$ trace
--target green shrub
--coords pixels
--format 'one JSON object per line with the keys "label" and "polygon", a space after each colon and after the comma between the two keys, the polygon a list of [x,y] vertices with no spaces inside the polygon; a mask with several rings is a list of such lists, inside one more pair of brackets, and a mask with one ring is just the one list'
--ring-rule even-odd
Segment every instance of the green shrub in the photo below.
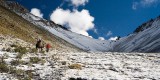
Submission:
{"label": "green shrub", "polygon": [[[16,67],[10,67],[10,72],[8,73],[13,74],[16,76],[18,76],[16,77],[20,79],[17,80],[32,80],[32,73],[27,73],[29,72],[19,69],[14,68]],[[20,76],[21,76],[23,77],[18,77]]]}
{"label": "green shrub", "polygon": [[37,53],[37,49],[36,48],[32,48],[30,52],[31,53]]}
{"label": "green shrub", "polygon": [[9,70],[8,66],[4,63],[0,63],[0,72],[8,72]]}
{"label": "green shrub", "polygon": [[14,67],[10,67],[10,72],[8,73],[14,74],[12,73],[16,73],[16,68]]}
{"label": "green shrub", "polygon": [[25,78],[21,80],[32,80],[32,78],[30,77],[23,77]]}
{"label": "green shrub", "polygon": [[82,65],[78,64],[72,64],[68,66],[70,69],[80,69],[78,70],[82,69]]}
{"label": "green shrub", "polygon": [[65,61],[60,62],[63,64],[61,65],[66,65],[68,63]]}
{"label": "green shrub", "polygon": [[32,74],[33,70],[28,70],[24,72],[28,75],[28,79],[26,80],[31,80],[32,76],[33,78],[33,72]]}
{"label": "green shrub", "polygon": [[7,48],[6,50],[7,52],[11,52],[12,51],[11,48]]}
{"label": "green shrub", "polygon": [[42,50],[42,51],[39,52],[45,54],[45,53],[46,52]]}
{"label": "green shrub", "polygon": [[15,47],[15,48],[19,46],[15,44],[12,44],[11,47]]}
{"label": "green shrub", "polygon": [[3,46],[2,51],[6,51],[6,50]]}
{"label": "green shrub", "polygon": [[33,63],[37,63],[41,61],[43,59],[41,59],[37,57],[30,57],[30,62]]}
{"label": "green shrub", "polygon": [[41,60],[40,62],[43,66],[46,61],[42,59]]}
{"label": "green shrub", "polygon": [[16,66],[20,64],[23,64],[24,62],[25,61],[18,60],[14,60],[10,62],[12,64],[10,65],[15,65]]}
{"label": "green shrub", "polygon": [[1,56],[0,59],[0,63],[4,63],[5,65],[4,56]]}
{"label": "green shrub", "polygon": [[[82,78],[69,78],[69,80],[86,80],[88,79]],[[93,80],[94,80],[94,79],[93,78]]]}
{"label": "green shrub", "polygon": [[5,59],[6,59],[10,56],[6,53],[4,54],[3,55]]}
{"label": "green shrub", "polygon": [[27,53],[29,51],[25,48],[27,47],[23,47],[19,46],[20,47],[17,47],[13,50],[16,52],[23,54]]}
{"label": "green shrub", "polygon": [[18,53],[16,57],[16,58],[21,59],[23,55],[22,53]]}
{"label": "green shrub", "polygon": [[15,73],[17,76],[22,75],[23,75],[25,71],[21,70],[22,69],[18,69],[14,71],[16,72]]}

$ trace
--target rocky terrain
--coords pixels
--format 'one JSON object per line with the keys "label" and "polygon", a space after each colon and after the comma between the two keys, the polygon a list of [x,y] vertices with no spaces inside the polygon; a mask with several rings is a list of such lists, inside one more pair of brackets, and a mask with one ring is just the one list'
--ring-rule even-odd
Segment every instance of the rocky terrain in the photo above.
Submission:
{"label": "rocky terrain", "polygon": [[[13,37],[5,36],[7,37],[1,36],[0,39],[0,55],[1,59],[0,70],[0,79],[9,79],[7,80],[14,79],[31,79],[36,80],[40,79],[45,80],[94,80],[144,80],[142,79],[149,80],[156,80],[160,79],[160,55],[155,53],[147,53],[149,54],[141,53],[129,53],[103,52],[88,53],[86,52],[75,52],[59,51],[55,49],[53,49],[49,52],[38,52],[34,51],[34,45],[28,43],[20,39],[18,39]],[[16,51],[18,48],[19,50],[18,46],[22,46],[21,50],[24,50],[22,51]],[[26,50],[23,49],[25,48]]]}
{"label": "rocky terrain", "polygon": [[[49,43],[54,47],[57,49],[61,49],[66,50],[64,49],[71,48],[68,50],[75,51],[80,51],[82,50],[64,40],[52,34],[48,31],[42,28],[38,27],[35,25],[22,18],[22,17],[18,15],[14,12],[12,10],[16,11],[20,11],[22,15],[23,14],[24,14],[25,11],[26,12],[28,12],[22,7],[20,7],[20,5],[18,3],[10,1],[5,3],[0,1],[0,35],[9,36],[15,37],[16,38],[21,39],[31,44],[35,44],[37,39],[39,38],[44,39],[42,40],[46,43]],[[24,12],[23,12],[23,9],[24,11]],[[20,8],[17,8],[18,7]]]}

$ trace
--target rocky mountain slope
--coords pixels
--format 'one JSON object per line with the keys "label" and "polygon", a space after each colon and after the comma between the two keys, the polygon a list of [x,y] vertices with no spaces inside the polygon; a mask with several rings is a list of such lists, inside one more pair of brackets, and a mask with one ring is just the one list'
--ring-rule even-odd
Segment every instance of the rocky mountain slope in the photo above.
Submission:
{"label": "rocky mountain slope", "polygon": [[17,3],[15,2],[10,1],[8,2],[3,2],[2,0],[0,7],[0,34],[13,36],[15,37],[31,43],[34,44],[35,44],[37,39],[39,38],[43,38],[41,39],[46,43],[51,43],[53,48],[66,50],[67,51],[80,51],[82,50],[77,47],[73,45],[72,45],[66,41],[52,34],[48,31],[31,23],[24,19],[20,16],[16,14],[16,12],[20,12],[22,14],[29,12],[28,11]]}
{"label": "rocky mountain slope", "polygon": [[[86,51],[108,51],[110,48],[111,47],[107,45],[109,45],[111,41],[102,41],[95,39],[90,38],[76,33],[74,33],[68,30],[62,26],[54,23],[54,22],[43,19],[35,16],[28,12],[24,7],[20,6],[17,8],[18,5],[19,4],[11,1],[7,2],[3,2],[6,4],[2,6],[6,6],[4,7],[8,8],[12,11],[13,11],[17,14],[22,17],[29,22],[33,24],[37,27],[44,30],[48,31],[53,35],[55,35],[60,38],[70,43],[71,44],[76,46]],[[61,43],[59,44],[64,44],[62,43]]]}
{"label": "rocky mountain slope", "polygon": [[150,21],[149,21],[143,24],[136,29],[133,34],[131,34],[128,36],[122,38],[114,44],[113,49],[113,51],[122,52],[160,52],[160,17],[157,17],[157,18],[153,20],[152,18]]}

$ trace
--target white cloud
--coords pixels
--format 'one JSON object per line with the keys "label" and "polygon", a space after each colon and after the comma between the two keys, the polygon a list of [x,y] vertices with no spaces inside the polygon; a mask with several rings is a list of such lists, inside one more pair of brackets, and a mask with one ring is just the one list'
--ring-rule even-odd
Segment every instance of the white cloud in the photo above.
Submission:
{"label": "white cloud", "polygon": [[94,28],[93,31],[94,33],[98,34],[98,32],[96,28]]}
{"label": "white cloud", "polygon": [[43,14],[41,13],[40,9],[34,8],[32,8],[30,13],[32,13],[32,14],[41,18],[43,18]]}
{"label": "white cloud", "polygon": [[133,2],[132,9],[135,10],[137,9],[138,3],[139,2]]}
{"label": "white cloud", "polygon": [[159,3],[159,0],[141,0],[138,2],[133,2],[132,7],[133,10],[135,10],[139,7],[144,7],[142,8],[149,7],[155,5]]}
{"label": "white cloud", "polygon": [[74,10],[72,11],[68,10],[64,10],[60,8],[58,8],[54,11],[53,12],[50,17],[51,20],[58,24],[64,25],[68,25],[69,26],[71,31],[87,36],[89,36],[88,32],[87,31],[94,28],[94,22],[93,24],[94,19],[95,18],[91,16],[88,10],[83,9],[82,11]]}
{"label": "white cloud", "polygon": [[144,6],[149,6],[154,4],[157,3],[158,0],[141,0],[141,4]]}
{"label": "white cloud", "polygon": [[84,5],[90,1],[88,0],[71,0],[72,5],[76,6],[77,7],[81,5]]}
{"label": "white cloud", "polygon": [[112,37],[108,40],[113,40],[114,41],[118,39],[118,37]]}
{"label": "white cloud", "polygon": [[108,31],[107,34],[107,36],[111,36],[113,33],[110,31]]}
{"label": "white cloud", "polygon": [[100,37],[97,39],[101,40],[105,40],[105,38],[104,37]]}

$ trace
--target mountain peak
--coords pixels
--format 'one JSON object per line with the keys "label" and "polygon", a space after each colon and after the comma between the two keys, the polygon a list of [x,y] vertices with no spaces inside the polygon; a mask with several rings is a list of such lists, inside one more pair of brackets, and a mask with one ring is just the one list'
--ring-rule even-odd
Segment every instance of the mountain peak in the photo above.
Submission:
{"label": "mountain peak", "polygon": [[134,33],[138,33],[143,31],[151,27],[154,27],[152,26],[153,22],[154,22],[158,20],[160,20],[160,14],[157,18],[153,19],[151,19],[148,21],[139,26],[135,29]]}
{"label": "mountain peak", "polygon": [[17,2],[13,1],[10,1],[0,0],[0,5],[2,5],[11,10],[17,12],[22,13],[26,13],[30,11],[24,7]]}
{"label": "mountain peak", "polygon": [[143,30],[150,28],[148,27],[152,27],[151,26],[154,21],[155,20],[151,19],[150,20],[137,27],[135,31],[133,32],[136,33],[140,32],[145,31]]}

